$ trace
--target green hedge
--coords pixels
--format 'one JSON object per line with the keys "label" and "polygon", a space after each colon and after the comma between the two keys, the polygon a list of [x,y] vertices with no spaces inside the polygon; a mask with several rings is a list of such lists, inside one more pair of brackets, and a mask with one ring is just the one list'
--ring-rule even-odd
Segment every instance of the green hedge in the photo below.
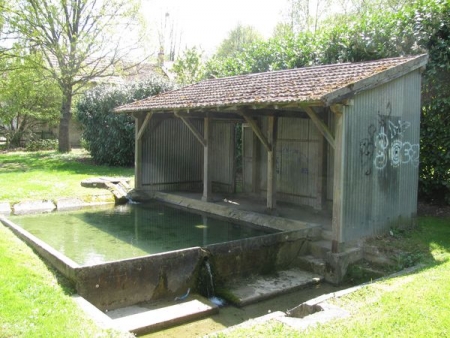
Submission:
{"label": "green hedge", "polygon": [[416,0],[406,5],[400,12],[370,12],[356,16],[349,15],[335,24],[315,33],[286,34],[267,41],[257,43],[249,46],[243,51],[225,59],[213,58],[206,66],[206,77],[218,77],[299,67],[317,64],[327,64],[339,62],[354,62],[425,53],[429,53],[429,62],[423,75],[421,127],[421,155],[419,174],[419,198],[437,203],[450,203],[450,0]]}
{"label": "green hedge", "polygon": [[134,145],[135,129],[134,118],[127,114],[118,114],[113,112],[113,109],[121,105],[145,98],[163,92],[172,88],[172,85],[167,81],[159,77],[153,76],[141,82],[120,86],[98,86],[85,92],[81,99],[77,102],[75,116],[82,126],[82,131],[83,145],[90,153],[96,163],[114,166],[129,166],[134,164]]}

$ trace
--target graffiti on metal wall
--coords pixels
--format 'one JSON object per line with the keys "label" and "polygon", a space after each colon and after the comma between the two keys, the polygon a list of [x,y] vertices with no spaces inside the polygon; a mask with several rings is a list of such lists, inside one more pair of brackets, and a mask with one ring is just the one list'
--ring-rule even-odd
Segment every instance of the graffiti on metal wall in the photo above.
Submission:
{"label": "graffiti on metal wall", "polygon": [[386,107],[386,114],[378,113],[378,124],[371,124],[368,128],[368,136],[360,141],[360,148],[361,164],[366,175],[372,174],[372,169],[381,170],[385,169],[388,165],[396,168],[402,165],[411,165],[415,167],[419,166],[419,144],[409,142],[408,140],[404,140],[405,135],[405,131],[411,127],[411,123],[392,116],[391,106],[389,102]]}

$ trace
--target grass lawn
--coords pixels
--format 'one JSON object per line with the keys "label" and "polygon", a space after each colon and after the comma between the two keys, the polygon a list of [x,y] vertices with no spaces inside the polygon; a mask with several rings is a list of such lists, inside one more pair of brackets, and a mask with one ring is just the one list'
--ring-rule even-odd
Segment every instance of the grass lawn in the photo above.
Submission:
{"label": "grass lawn", "polygon": [[[398,248],[409,251],[414,261],[418,260],[425,266],[414,273],[373,283],[347,296],[334,300],[334,304],[351,312],[351,317],[331,322],[304,332],[295,331],[285,326],[271,322],[249,329],[240,329],[226,335],[226,337],[357,337],[450,337],[450,218],[420,217],[418,230],[397,234],[393,237],[380,238],[378,243],[386,248]],[[70,297],[75,291],[61,275],[48,266],[35,255],[31,249],[18,239],[4,226],[0,225],[0,337],[119,337],[120,333],[104,330],[98,327],[81,311]],[[132,177],[134,169],[95,166],[85,152],[79,151],[68,154],[59,154],[51,151],[31,153],[0,153],[0,201],[16,202],[26,199],[52,199],[59,197],[87,195],[92,194],[92,189],[80,187],[80,182],[83,178],[102,176],[119,176]]]}
{"label": "grass lawn", "polygon": [[419,229],[402,235],[389,243],[402,248],[406,247],[414,248],[414,255],[421,255],[421,262],[425,266],[414,273],[387,279],[370,284],[353,293],[338,299],[333,300],[333,304],[345,309],[352,315],[348,318],[336,320],[302,332],[296,331],[277,322],[271,322],[251,328],[240,329],[228,334],[220,334],[219,337],[240,337],[244,338],[259,337],[405,337],[450,337],[450,218],[421,217],[419,221]]}
{"label": "grass lawn", "polygon": [[98,166],[93,163],[88,153],[82,150],[76,150],[66,154],[61,154],[55,151],[29,152],[18,152],[0,153],[0,195],[0,201],[14,203],[26,200],[36,200],[45,199],[50,200],[61,197],[72,197],[93,194],[111,194],[106,190],[81,187],[80,183],[83,179],[102,176],[125,177],[131,178],[134,174],[134,168]]}
{"label": "grass lawn", "polygon": [[113,337],[120,337],[122,333],[101,329],[84,314],[70,296],[75,293],[64,278],[46,265],[30,248],[21,241],[8,229],[0,224],[0,337]]}

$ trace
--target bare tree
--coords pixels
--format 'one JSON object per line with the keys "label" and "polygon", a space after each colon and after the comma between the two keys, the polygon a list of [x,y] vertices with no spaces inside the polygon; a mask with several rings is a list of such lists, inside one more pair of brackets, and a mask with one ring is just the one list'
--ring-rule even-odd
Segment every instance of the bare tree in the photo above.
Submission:
{"label": "bare tree", "polygon": [[[165,57],[170,61],[174,61],[177,55],[180,51],[182,36],[182,31],[178,23],[177,17],[174,10],[164,12],[163,19],[160,20],[158,30],[158,37],[160,49],[160,57]],[[168,52],[167,56],[165,54]],[[162,60],[158,60],[161,62]]]}
{"label": "bare tree", "polygon": [[[139,37],[130,33],[137,31],[136,26],[140,21],[138,17],[139,9],[138,3],[132,0],[20,0],[0,9],[6,24],[2,40],[11,39],[24,48],[39,52],[46,62],[35,65],[55,79],[62,93],[62,99],[58,139],[60,152],[70,152],[69,133],[69,124],[72,116],[71,112],[73,97],[95,78],[110,76],[117,72],[118,68],[123,68],[122,60],[137,49]],[[13,49],[4,49],[2,55],[8,57],[21,57],[13,53]]]}
{"label": "bare tree", "polygon": [[290,25],[291,29],[294,33],[310,31],[311,32],[315,32],[318,28],[320,21],[328,15],[330,6],[332,0],[288,0],[288,5],[285,13],[285,17]]}

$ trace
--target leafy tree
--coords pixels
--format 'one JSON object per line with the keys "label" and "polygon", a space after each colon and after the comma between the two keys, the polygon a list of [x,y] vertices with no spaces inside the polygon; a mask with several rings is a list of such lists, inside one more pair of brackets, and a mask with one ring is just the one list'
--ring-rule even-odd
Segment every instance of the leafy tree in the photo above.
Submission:
{"label": "leafy tree", "polygon": [[[121,60],[132,51],[136,49],[137,42],[130,33],[136,23],[139,10],[136,1],[122,0],[97,1],[93,0],[21,0],[16,2],[11,2],[1,12],[7,24],[7,30],[2,39],[13,39],[25,49],[37,51],[43,55],[45,63],[36,63],[35,67],[52,76],[57,83],[62,93],[62,101],[60,109],[59,130],[59,151],[64,152],[70,151],[69,135],[69,123],[71,119],[71,109],[74,96],[95,78],[108,76],[114,73]],[[3,53],[9,57],[21,58],[12,49]]]}
{"label": "leafy tree", "polygon": [[175,61],[173,65],[172,70],[176,75],[176,80],[179,84],[184,85],[191,84],[200,81],[204,76],[205,69],[204,68],[204,63],[202,59],[202,52],[195,47],[191,48],[186,48],[183,52],[182,56]]}
{"label": "leafy tree", "polygon": [[228,33],[228,37],[220,44],[215,55],[220,58],[230,57],[236,53],[242,51],[246,45],[257,42],[262,40],[262,38],[258,32],[251,26],[245,26],[241,24],[238,24],[237,27],[232,30]]}
{"label": "leafy tree", "polygon": [[26,55],[21,59],[17,59],[9,60],[7,66],[10,70],[3,75],[0,79],[0,135],[6,138],[9,147],[19,147],[24,136],[32,137],[33,130],[38,126],[54,124],[54,121],[58,119],[61,96],[57,85],[53,79],[44,77],[42,73],[33,66],[37,63],[42,62],[42,58],[37,55]]}
{"label": "leafy tree", "polygon": [[135,126],[133,117],[127,114],[118,114],[113,112],[113,109],[121,105],[151,96],[173,88],[167,81],[157,77],[151,77],[141,82],[117,87],[103,85],[95,87],[85,92],[77,103],[75,114],[77,119],[83,127],[83,131],[82,135],[84,142],[84,146],[91,154],[93,158],[97,163],[115,166],[128,166],[134,163]]}

